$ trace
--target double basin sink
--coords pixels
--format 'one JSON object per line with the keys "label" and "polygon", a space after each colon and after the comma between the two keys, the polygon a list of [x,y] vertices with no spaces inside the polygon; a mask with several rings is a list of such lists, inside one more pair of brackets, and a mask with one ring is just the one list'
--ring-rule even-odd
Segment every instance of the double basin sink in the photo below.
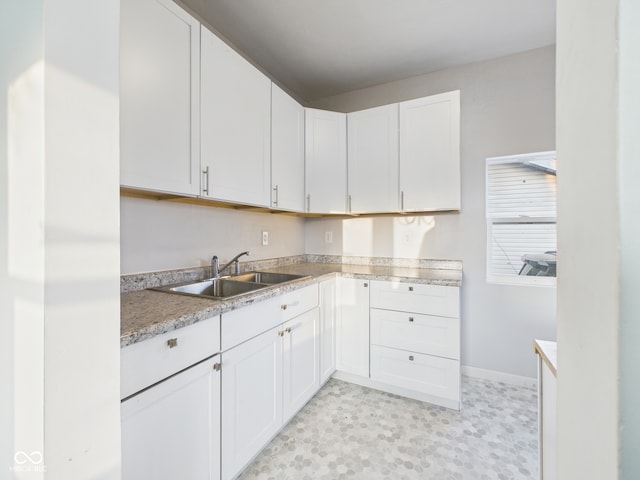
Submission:
{"label": "double basin sink", "polygon": [[152,288],[152,290],[162,291],[170,293],[195,296],[216,299],[223,299],[234,297],[277,285],[308,277],[304,275],[254,271],[232,276],[228,276],[216,278],[212,278],[204,280]]}

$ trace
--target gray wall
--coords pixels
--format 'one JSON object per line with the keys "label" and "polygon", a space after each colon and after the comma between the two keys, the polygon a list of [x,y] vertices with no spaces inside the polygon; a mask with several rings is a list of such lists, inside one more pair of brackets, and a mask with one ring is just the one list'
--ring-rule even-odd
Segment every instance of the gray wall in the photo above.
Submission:
{"label": "gray wall", "polygon": [[[550,150],[555,150],[555,48],[547,47],[495,60],[473,64],[364,89],[313,102],[312,107],[347,112],[457,89],[461,89],[461,126],[462,206],[461,213],[414,217],[400,216],[396,217],[344,219],[309,219],[306,224],[306,253],[389,256],[420,258],[459,259],[463,261],[464,275],[462,294],[462,361],[465,366],[529,377],[536,376],[536,365],[532,347],[533,338],[555,340],[556,316],[556,288],[495,285],[486,283],[485,162],[486,157]],[[333,243],[325,244],[326,231],[333,232]]]}
{"label": "gray wall", "polygon": [[[121,197],[121,273],[126,274],[209,265],[212,255],[218,255],[221,261],[229,259],[241,251],[250,250],[252,260],[304,254],[304,219],[286,215],[277,215],[195,205],[126,197]],[[269,246],[261,246],[261,231],[269,231]]]}

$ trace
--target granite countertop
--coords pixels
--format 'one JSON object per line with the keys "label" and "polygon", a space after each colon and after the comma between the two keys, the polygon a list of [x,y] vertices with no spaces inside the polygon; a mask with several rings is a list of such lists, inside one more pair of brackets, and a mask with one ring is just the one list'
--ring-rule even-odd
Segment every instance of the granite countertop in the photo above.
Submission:
{"label": "granite countertop", "polygon": [[339,275],[351,278],[359,278],[372,280],[398,281],[460,287],[462,280],[462,271],[457,269],[418,268],[389,266],[374,266],[353,264],[321,263],[310,262],[287,265],[260,270],[304,275],[309,277],[299,280],[263,289],[230,299],[216,300],[149,290],[140,290],[121,293],[121,348],[163,333],[174,330],[223,313],[315,283],[325,278],[330,278]]}

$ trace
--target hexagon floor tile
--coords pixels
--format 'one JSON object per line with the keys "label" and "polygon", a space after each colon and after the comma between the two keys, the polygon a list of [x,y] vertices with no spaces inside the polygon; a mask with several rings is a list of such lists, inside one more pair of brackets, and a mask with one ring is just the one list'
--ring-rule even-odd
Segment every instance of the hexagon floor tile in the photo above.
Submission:
{"label": "hexagon floor tile", "polygon": [[389,479],[398,480],[521,480],[538,478],[537,429],[537,390],[533,387],[521,387],[463,376],[462,385],[463,409],[459,412],[363,387],[332,378],[246,469],[239,479],[250,480],[360,479],[365,480]]}

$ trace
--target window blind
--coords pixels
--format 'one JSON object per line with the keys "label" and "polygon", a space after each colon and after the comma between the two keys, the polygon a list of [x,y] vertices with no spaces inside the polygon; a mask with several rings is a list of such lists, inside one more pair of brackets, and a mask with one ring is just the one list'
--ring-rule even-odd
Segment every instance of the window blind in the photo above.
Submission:
{"label": "window blind", "polygon": [[523,223],[519,222],[495,222],[491,225],[490,250],[491,261],[489,267],[491,275],[517,275],[523,265],[522,256],[526,254],[539,254],[556,250],[556,224],[552,222]]}
{"label": "window blind", "polygon": [[[487,250],[487,273],[490,278],[508,281],[504,278],[518,276],[524,264],[523,257],[525,254],[530,265],[534,262],[537,255],[556,250],[556,165],[555,152],[538,153],[486,159],[486,208],[488,235]],[[528,280],[520,276],[520,282]]]}
{"label": "window blind", "polygon": [[553,175],[527,165],[522,162],[511,162],[507,163],[487,163],[487,218],[544,217],[553,219],[556,215],[556,177]]}

